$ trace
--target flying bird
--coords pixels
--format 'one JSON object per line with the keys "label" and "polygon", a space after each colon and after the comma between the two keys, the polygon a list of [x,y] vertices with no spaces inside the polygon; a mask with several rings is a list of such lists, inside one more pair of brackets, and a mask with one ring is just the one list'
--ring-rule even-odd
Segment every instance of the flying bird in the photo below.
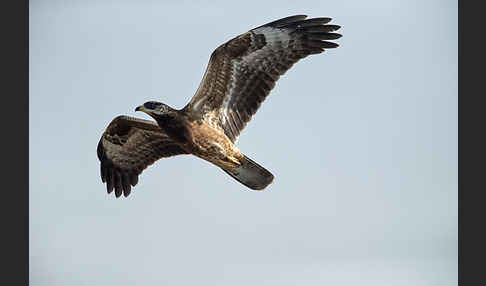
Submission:
{"label": "flying bird", "polygon": [[234,38],[218,47],[211,55],[209,62],[201,83],[193,97],[186,106],[178,110],[156,101],[148,101],[134,110],[144,112],[153,118],[156,122],[121,115],[113,119],[102,135],[97,147],[97,154],[101,164],[101,179],[106,185],[108,194],[115,191],[115,197],[128,196],[143,170],[159,159],[174,156],[192,154],[213,164],[247,187],[254,190],[262,190],[272,183],[274,176],[267,170],[243,154],[236,146],[239,135],[268,95],[279,78],[299,60],[313,54],[319,54],[327,49],[339,47],[332,41],[342,36],[335,32],[341,26],[328,24],[332,18],[318,18],[306,19],[307,15],[296,15],[277,20],[255,28]]}

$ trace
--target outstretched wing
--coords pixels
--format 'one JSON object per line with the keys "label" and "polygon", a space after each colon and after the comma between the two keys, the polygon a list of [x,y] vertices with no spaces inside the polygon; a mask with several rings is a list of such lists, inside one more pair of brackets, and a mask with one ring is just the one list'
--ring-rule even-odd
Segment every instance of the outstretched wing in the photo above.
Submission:
{"label": "outstretched wing", "polygon": [[297,61],[311,54],[318,54],[329,48],[335,48],[339,45],[325,40],[339,39],[342,35],[332,32],[338,30],[340,26],[326,24],[332,20],[328,18],[315,18],[305,20],[306,15],[297,15],[278,20],[253,29],[227,42],[219,47],[212,53],[207,69],[197,92],[185,108],[186,112],[197,118],[202,118],[216,124],[223,129],[225,134],[235,143],[240,133],[275,85],[276,81]]}
{"label": "outstretched wing", "polygon": [[109,194],[114,190],[117,198],[123,193],[125,197],[129,195],[131,191],[131,187],[137,184],[139,174],[146,168],[160,158],[168,157],[187,153],[183,150],[159,128],[155,122],[124,116],[117,116],[109,125],[99,141],[97,149],[97,154],[101,164],[101,178],[103,182],[107,184],[107,190]]}

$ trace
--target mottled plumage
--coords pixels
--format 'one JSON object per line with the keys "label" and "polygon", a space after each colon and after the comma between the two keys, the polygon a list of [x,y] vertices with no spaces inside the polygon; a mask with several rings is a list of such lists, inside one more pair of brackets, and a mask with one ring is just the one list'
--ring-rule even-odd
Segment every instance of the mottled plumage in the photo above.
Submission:
{"label": "mottled plumage", "polygon": [[101,162],[101,176],[107,187],[109,194],[114,188],[117,198],[123,193],[126,197],[138,180],[138,175],[148,166],[161,158],[184,154],[192,154],[208,161],[221,168],[234,178],[252,189],[262,190],[273,181],[273,175],[265,169],[242,154],[235,145],[241,132],[275,85],[276,81],[299,60],[311,54],[318,54],[329,48],[337,48],[337,44],[328,40],[340,39],[341,35],[333,32],[340,28],[336,25],[328,25],[330,18],[305,19],[305,14],[285,18],[260,26],[240,35],[220,46],[213,52],[200,86],[191,100],[182,110],[176,110],[157,102],[148,102],[137,108],[153,117],[157,123],[149,121],[121,116],[112,121],[103,135],[98,145],[98,156]]}
{"label": "mottled plumage", "polygon": [[155,122],[126,116],[118,116],[110,123],[99,142],[97,149],[98,158],[101,162],[100,166],[101,170],[101,178],[103,182],[107,184],[107,190],[110,194],[115,188],[115,193],[118,198],[122,193],[122,189],[125,196],[129,195],[131,190],[131,186],[135,186],[138,181],[138,175],[147,167],[159,159],[187,153],[182,149],[169,137],[160,128]]}

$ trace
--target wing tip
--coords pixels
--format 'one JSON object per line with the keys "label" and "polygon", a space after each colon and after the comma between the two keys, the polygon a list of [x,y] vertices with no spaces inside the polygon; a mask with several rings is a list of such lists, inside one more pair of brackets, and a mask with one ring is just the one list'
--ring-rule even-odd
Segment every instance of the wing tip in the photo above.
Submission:
{"label": "wing tip", "polygon": [[340,45],[326,40],[336,40],[342,37],[342,34],[332,32],[339,30],[342,26],[333,24],[327,24],[334,19],[330,17],[319,17],[307,19],[307,15],[295,15],[273,21],[259,27],[270,27],[282,29],[289,29],[289,34],[293,34],[300,39],[308,54],[316,54],[322,52],[326,49],[336,48]]}
{"label": "wing tip", "polygon": [[116,198],[119,198],[123,194],[124,197],[128,197],[132,193],[132,189],[138,182],[138,175],[134,174],[127,173],[117,169],[112,166],[110,167],[106,165],[106,161],[101,163],[102,181],[104,184],[106,183],[107,194],[110,194],[114,191]]}

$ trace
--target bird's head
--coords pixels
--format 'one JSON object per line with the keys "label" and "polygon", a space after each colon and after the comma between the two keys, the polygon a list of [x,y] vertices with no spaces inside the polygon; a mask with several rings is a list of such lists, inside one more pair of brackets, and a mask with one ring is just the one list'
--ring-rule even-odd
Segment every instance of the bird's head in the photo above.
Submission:
{"label": "bird's head", "polygon": [[173,109],[168,106],[165,104],[159,102],[153,101],[149,101],[140,106],[139,106],[134,110],[137,111],[141,111],[146,113],[155,119],[163,117],[168,115]]}

